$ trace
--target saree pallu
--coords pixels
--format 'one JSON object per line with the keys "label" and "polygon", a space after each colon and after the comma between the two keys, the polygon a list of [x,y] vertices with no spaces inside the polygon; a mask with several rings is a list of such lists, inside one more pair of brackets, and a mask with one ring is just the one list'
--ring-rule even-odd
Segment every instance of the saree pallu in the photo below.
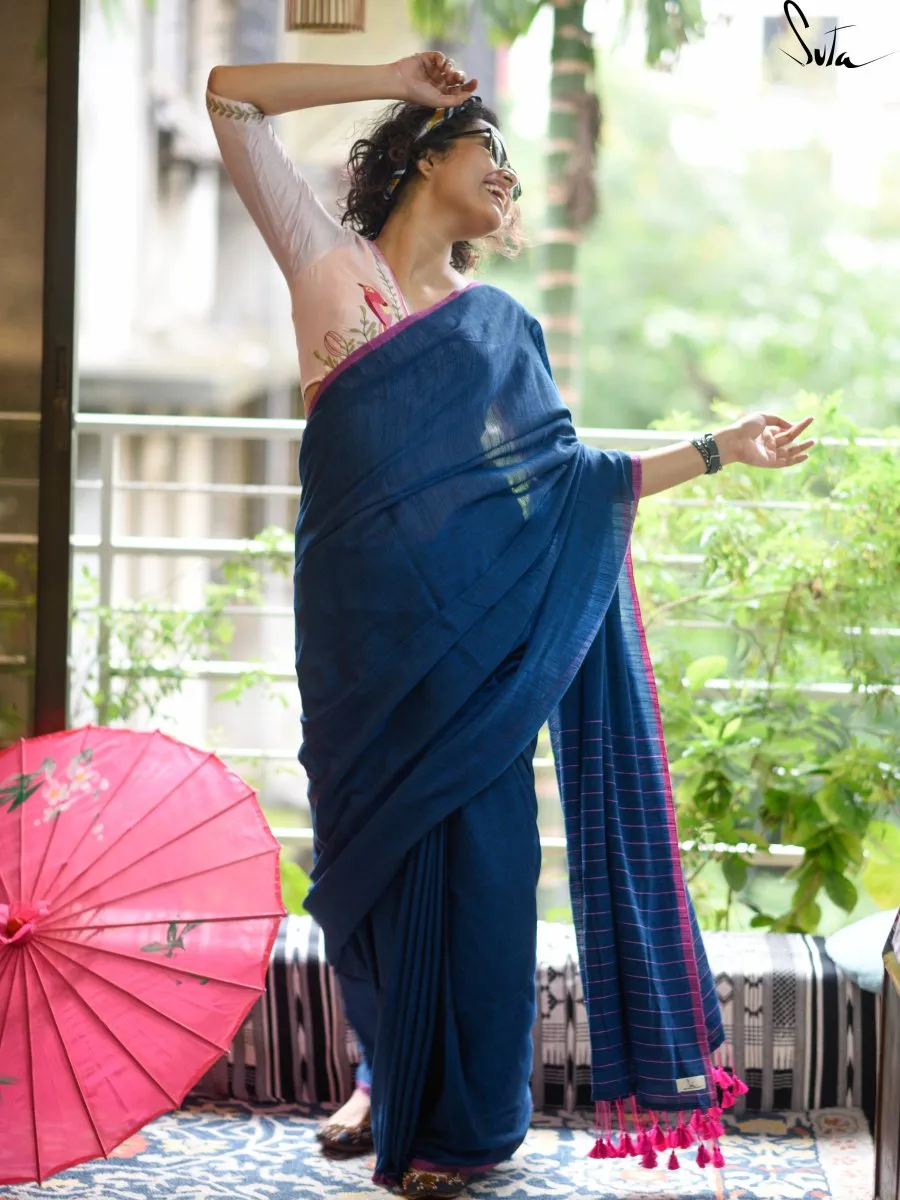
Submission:
{"label": "saree pallu", "polygon": [[723,1039],[715,994],[680,867],[656,697],[631,578],[628,545],[640,489],[639,460],[581,445],[553,382],[540,327],[514,299],[482,284],[388,330],[330,375],[309,418],[300,453],[302,496],[296,531],[296,665],[303,709],[300,760],[308,776],[317,854],[307,906],[324,931],[328,961],[370,993],[377,1018],[369,1038],[377,1180],[393,1183],[411,1163],[480,1168],[512,1155],[527,1131],[534,1003],[535,889],[540,857],[531,759],[538,731],[550,718],[564,807],[572,891],[592,1037],[594,1098],[635,1120],[634,1132],[647,1136],[642,1113],[683,1110],[707,1111],[717,1102],[711,1052]]}

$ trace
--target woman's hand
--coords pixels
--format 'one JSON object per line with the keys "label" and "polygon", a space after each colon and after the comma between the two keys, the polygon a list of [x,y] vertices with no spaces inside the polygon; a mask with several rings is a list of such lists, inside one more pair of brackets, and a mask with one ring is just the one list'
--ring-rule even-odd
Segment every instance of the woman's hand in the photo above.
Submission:
{"label": "woman's hand", "polygon": [[762,413],[753,413],[742,418],[730,426],[714,435],[719,448],[723,465],[730,463],[741,463],[751,466],[767,468],[782,468],[798,465],[808,459],[808,451],[816,444],[813,438],[798,443],[796,439],[812,424],[813,418],[809,417],[793,424],[778,416]]}
{"label": "woman's hand", "polygon": [[398,99],[430,108],[441,108],[460,104],[474,92],[478,81],[474,79],[466,81],[465,73],[457,69],[452,61],[440,52],[423,52],[397,61],[392,64],[398,79]]}

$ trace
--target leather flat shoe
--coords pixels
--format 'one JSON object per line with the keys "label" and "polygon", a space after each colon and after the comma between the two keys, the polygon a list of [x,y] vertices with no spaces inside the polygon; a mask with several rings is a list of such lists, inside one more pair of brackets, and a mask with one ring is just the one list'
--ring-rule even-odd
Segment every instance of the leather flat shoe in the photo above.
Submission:
{"label": "leather flat shoe", "polygon": [[442,1198],[444,1200],[459,1196],[466,1188],[468,1181],[467,1176],[455,1171],[437,1171],[409,1168],[404,1174],[402,1180],[402,1194],[410,1200],[425,1200],[430,1197]]}
{"label": "leather flat shoe", "polygon": [[326,1122],[319,1126],[315,1135],[326,1155],[349,1156],[370,1153],[374,1150],[374,1145],[371,1124],[368,1118],[356,1125],[348,1126],[333,1122]]}

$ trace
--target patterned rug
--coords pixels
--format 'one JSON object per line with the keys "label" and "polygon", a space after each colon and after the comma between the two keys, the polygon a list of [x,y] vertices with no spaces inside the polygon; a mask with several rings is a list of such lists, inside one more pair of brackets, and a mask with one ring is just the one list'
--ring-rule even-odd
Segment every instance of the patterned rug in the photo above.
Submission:
{"label": "patterned rug", "polygon": [[[469,1189],[472,1197],[535,1200],[540,1198],[617,1200],[871,1200],[875,1156],[865,1117],[858,1110],[830,1110],[734,1120],[724,1145],[727,1165],[723,1172],[701,1171],[690,1163],[687,1152],[681,1170],[646,1170],[630,1161],[607,1163],[585,1158],[593,1142],[588,1121],[582,1116],[536,1114],[531,1132],[515,1158]],[[322,1158],[313,1136],[317,1118],[308,1108],[253,1108],[240,1104],[194,1103],[154,1122],[114,1151],[110,1159],[83,1164],[47,1180],[43,1186],[27,1185],[0,1189],[4,1200],[61,1197],[71,1200],[269,1200],[312,1198],[385,1200],[388,1193],[370,1183],[372,1159],[335,1162]]]}

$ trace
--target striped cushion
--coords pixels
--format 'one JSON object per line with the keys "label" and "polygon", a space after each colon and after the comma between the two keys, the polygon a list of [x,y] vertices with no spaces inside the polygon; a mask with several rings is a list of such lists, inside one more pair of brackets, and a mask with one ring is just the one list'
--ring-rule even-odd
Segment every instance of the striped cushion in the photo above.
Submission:
{"label": "striped cushion", "polygon": [[[826,953],[824,939],[797,935],[754,933],[705,933],[704,940],[717,987],[736,1071],[751,1087],[734,1109],[736,1116],[748,1111],[799,1110],[827,1107],[858,1107],[873,1121],[881,998],[863,991],[842,974]],[[271,958],[266,991],[245,1022],[227,1055],[198,1083],[194,1094],[262,1102],[339,1102],[349,1095],[360,1048],[344,1017],[334,978],[324,959],[323,937],[310,918],[290,916],[283,923]],[[590,1106],[590,1050],[573,926],[538,923],[537,1017],[534,1033],[533,1097],[536,1109],[559,1108],[567,1111]]]}

